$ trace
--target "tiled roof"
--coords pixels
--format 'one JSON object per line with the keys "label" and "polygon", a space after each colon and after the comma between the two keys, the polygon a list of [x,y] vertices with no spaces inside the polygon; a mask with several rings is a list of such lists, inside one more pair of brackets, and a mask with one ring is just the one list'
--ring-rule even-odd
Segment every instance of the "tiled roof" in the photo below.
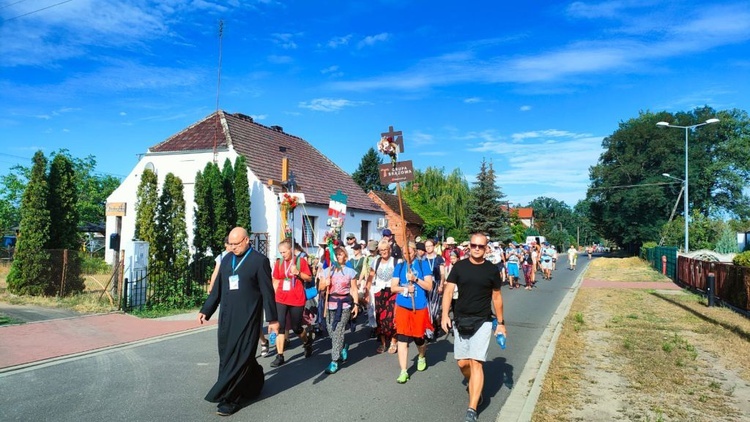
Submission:
{"label": "tiled roof", "polygon": [[[379,199],[396,214],[400,214],[400,210],[397,196],[386,192],[378,191],[370,191]],[[408,224],[424,225],[425,223],[423,219],[409,207],[405,201],[402,202],[404,213],[404,218]]]}
{"label": "tiled roof", "polygon": [[294,174],[298,187],[297,191],[304,193],[306,202],[328,206],[331,196],[339,190],[347,196],[347,208],[379,212],[381,210],[353,180],[349,174],[344,171],[304,139],[284,133],[282,128],[278,126],[268,127],[254,122],[251,117],[238,113],[234,114],[218,111],[220,125],[216,125],[216,112],[150,149],[153,152],[159,152],[213,149],[216,127],[220,128],[217,147],[232,146],[237,153],[243,155],[246,159],[250,170],[265,184],[271,179],[281,181],[281,164],[284,157],[289,158],[289,171]]}
{"label": "tiled roof", "polygon": [[518,217],[521,219],[529,219],[533,218],[533,208],[529,207],[525,207],[523,208],[515,208],[511,209],[511,213],[515,211],[516,212],[518,213]]}

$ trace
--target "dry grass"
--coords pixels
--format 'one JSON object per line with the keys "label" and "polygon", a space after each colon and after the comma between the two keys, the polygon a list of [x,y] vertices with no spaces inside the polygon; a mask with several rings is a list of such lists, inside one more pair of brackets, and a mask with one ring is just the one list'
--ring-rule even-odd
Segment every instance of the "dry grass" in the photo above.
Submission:
{"label": "dry grass", "polygon": [[[643,290],[581,289],[578,294],[566,319],[532,421],[618,420],[647,421],[732,421],[747,420],[750,409],[750,321],[724,308],[707,308],[699,297],[689,294],[661,295]],[[641,277],[649,268],[621,260],[599,259],[596,271],[600,274],[615,272],[608,264],[628,271],[620,273]]]}
{"label": "dry grass", "polygon": [[85,277],[85,284],[86,288],[83,293],[64,298],[50,297],[21,296],[12,294],[7,291],[7,286],[6,279],[11,266],[4,264],[0,266],[0,302],[4,302],[16,305],[30,305],[55,308],[67,308],[82,313],[101,313],[116,310],[116,304],[112,304],[106,294],[102,296],[103,288],[109,279],[110,274],[103,274],[89,275]]}
{"label": "dry grass", "polygon": [[627,258],[602,258],[594,260],[590,263],[586,271],[586,278],[607,281],[623,281],[638,282],[645,281],[652,282],[657,281],[672,282],[669,278],[655,271],[647,265],[638,257],[629,257]]}

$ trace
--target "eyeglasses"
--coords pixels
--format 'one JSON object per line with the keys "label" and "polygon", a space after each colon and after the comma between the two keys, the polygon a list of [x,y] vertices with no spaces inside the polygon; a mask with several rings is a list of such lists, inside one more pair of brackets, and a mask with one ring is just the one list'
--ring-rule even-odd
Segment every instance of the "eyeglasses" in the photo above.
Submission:
{"label": "eyeglasses", "polygon": [[478,244],[470,243],[470,248],[475,249],[481,249],[486,248],[486,244]]}
{"label": "eyeglasses", "polygon": [[229,242],[227,243],[230,247],[234,247],[239,246],[246,240],[247,240],[247,237],[245,237],[242,239],[237,243],[233,243]]}
{"label": "eyeglasses", "polygon": [[390,249],[380,249],[377,251],[382,252],[390,252]]}

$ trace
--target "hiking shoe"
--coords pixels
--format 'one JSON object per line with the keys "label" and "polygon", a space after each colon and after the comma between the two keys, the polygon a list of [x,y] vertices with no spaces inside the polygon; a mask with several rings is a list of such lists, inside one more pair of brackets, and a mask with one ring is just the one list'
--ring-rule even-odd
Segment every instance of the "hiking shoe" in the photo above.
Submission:
{"label": "hiking shoe", "polygon": [[325,370],[325,373],[328,374],[333,374],[337,372],[338,370],[338,365],[337,363],[332,361],[329,365]]}
{"label": "hiking shoe", "polygon": [[284,364],[285,362],[285,360],[283,354],[278,354],[274,360],[270,365],[272,367],[278,367]]}
{"label": "hiking shoe", "polygon": [[348,344],[344,344],[343,348],[341,351],[341,359],[342,363],[347,361],[348,359],[348,349],[349,345]]}
{"label": "hiking shoe", "polygon": [[403,370],[400,374],[396,381],[400,384],[404,384],[409,380],[409,376],[407,371]]}
{"label": "hiking shoe", "polygon": [[467,409],[466,415],[464,421],[465,422],[474,422],[478,421],[478,416],[476,411],[472,409]]}
{"label": "hiking shoe", "polygon": [[419,371],[423,371],[427,369],[426,357],[419,357],[418,359],[417,366],[417,370]]}
{"label": "hiking shoe", "polygon": [[263,357],[267,357],[269,354],[269,347],[268,343],[261,343],[261,349],[260,356]]}

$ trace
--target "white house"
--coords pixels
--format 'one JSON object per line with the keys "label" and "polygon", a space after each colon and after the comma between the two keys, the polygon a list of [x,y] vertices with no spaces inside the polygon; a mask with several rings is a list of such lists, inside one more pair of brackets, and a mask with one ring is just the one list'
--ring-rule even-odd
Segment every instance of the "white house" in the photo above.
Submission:
{"label": "white house", "polygon": [[238,113],[234,114],[218,111],[149,149],[118,188],[108,198],[108,215],[106,220],[108,261],[113,262],[114,251],[110,250],[110,234],[120,233],[121,242],[120,247],[125,253],[127,266],[133,251],[136,193],[143,170],[149,167],[157,173],[160,189],[166,174],[171,172],[183,180],[189,243],[192,247],[194,220],[194,183],[197,172],[203,170],[206,164],[215,160],[221,168],[227,157],[233,164],[238,154],[246,157],[251,200],[251,236],[256,248],[265,253],[272,259],[276,256],[276,248],[281,236],[280,212],[278,194],[283,190],[278,184],[282,179],[282,162],[286,157],[290,173],[298,186],[296,191],[304,194],[306,203],[294,211],[294,239],[310,252],[314,252],[327,229],[329,198],[339,191],[347,196],[347,213],[341,233],[356,233],[359,240],[380,239],[377,222],[386,215],[352,179],[352,177],[303,139],[286,133],[278,126],[268,127],[254,122],[251,117]]}

